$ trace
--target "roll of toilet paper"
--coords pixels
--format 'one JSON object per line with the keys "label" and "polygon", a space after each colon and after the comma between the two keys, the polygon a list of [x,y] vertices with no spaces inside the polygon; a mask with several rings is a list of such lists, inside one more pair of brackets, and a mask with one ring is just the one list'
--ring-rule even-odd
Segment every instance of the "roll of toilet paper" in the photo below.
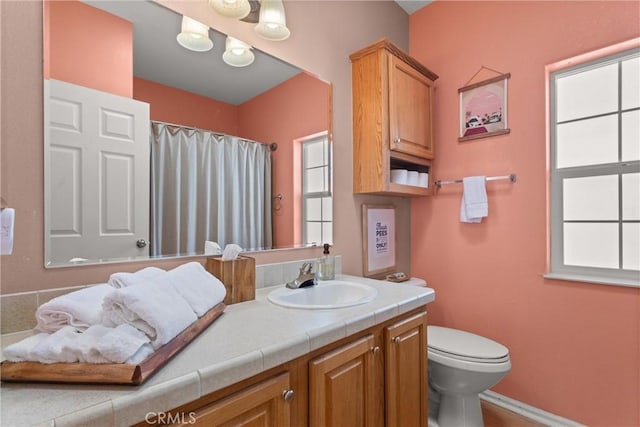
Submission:
{"label": "roll of toilet paper", "polygon": [[407,182],[408,176],[408,171],[405,169],[393,169],[395,170],[391,170],[391,182],[405,185],[409,182]]}
{"label": "roll of toilet paper", "polygon": [[418,185],[421,187],[428,187],[429,176],[428,173],[419,173],[418,180]]}
{"label": "roll of toilet paper", "polygon": [[418,186],[419,182],[419,173],[416,171],[409,171],[408,173],[408,177],[407,182],[408,180],[408,185],[417,186]]}

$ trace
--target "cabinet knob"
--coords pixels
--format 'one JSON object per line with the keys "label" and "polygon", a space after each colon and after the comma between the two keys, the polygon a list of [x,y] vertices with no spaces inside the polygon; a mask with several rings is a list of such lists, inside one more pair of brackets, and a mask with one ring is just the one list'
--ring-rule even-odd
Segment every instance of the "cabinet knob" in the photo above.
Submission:
{"label": "cabinet knob", "polygon": [[401,339],[399,336],[397,336],[392,339],[393,343],[398,344],[400,343]]}
{"label": "cabinet knob", "polygon": [[400,145],[401,141],[400,137],[398,137],[394,139],[394,143],[397,148]]}
{"label": "cabinet knob", "polygon": [[372,354],[377,355],[380,351],[380,347],[378,346],[373,346],[375,347],[371,347],[370,352],[371,350]]}
{"label": "cabinet knob", "polygon": [[285,401],[290,401],[293,399],[294,395],[295,394],[293,390],[289,389],[290,390],[285,390],[282,392],[282,396]]}
{"label": "cabinet knob", "polygon": [[138,248],[142,248],[146,247],[148,242],[144,239],[140,239],[136,241],[136,245]]}

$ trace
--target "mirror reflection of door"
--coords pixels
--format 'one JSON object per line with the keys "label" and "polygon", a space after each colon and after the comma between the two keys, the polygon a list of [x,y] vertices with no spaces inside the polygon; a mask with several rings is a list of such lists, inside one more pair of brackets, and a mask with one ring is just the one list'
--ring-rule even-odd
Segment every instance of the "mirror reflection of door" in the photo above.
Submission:
{"label": "mirror reflection of door", "polygon": [[97,258],[131,258],[148,256],[148,247],[140,243],[148,240],[149,221],[147,215],[135,214],[147,211],[149,202],[148,178],[149,174],[149,105],[143,102],[55,80],[48,80],[46,90],[45,118],[47,122],[45,140],[45,157],[49,172],[45,194],[48,223],[46,231],[50,246],[49,261],[56,263],[71,262]]}

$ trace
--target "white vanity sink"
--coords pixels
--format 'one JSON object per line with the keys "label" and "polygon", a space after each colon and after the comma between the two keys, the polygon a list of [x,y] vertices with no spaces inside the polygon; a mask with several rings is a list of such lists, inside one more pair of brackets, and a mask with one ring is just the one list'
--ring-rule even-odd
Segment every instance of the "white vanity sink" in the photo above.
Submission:
{"label": "white vanity sink", "polygon": [[348,307],[366,303],[373,301],[377,296],[378,292],[375,288],[360,283],[341,280],[330,280],[328,281],[320,281],[317,285],[305,288],[297,289],[290,289],[283,286],[269,293],[268,300],[277,305],[290,308],[313,309],[331,309]]}

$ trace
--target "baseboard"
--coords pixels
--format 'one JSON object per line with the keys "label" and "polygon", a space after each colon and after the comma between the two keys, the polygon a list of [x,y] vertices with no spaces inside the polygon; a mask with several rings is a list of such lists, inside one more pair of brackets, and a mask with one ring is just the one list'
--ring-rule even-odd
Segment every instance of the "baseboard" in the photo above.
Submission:
{"label": "baseboard", "polygon": [[481,399],[500,407],[545,425],[555,427],[585,427],[581,424],[545,411],[508,397],[492,391],[488,390],[479,394]]}

